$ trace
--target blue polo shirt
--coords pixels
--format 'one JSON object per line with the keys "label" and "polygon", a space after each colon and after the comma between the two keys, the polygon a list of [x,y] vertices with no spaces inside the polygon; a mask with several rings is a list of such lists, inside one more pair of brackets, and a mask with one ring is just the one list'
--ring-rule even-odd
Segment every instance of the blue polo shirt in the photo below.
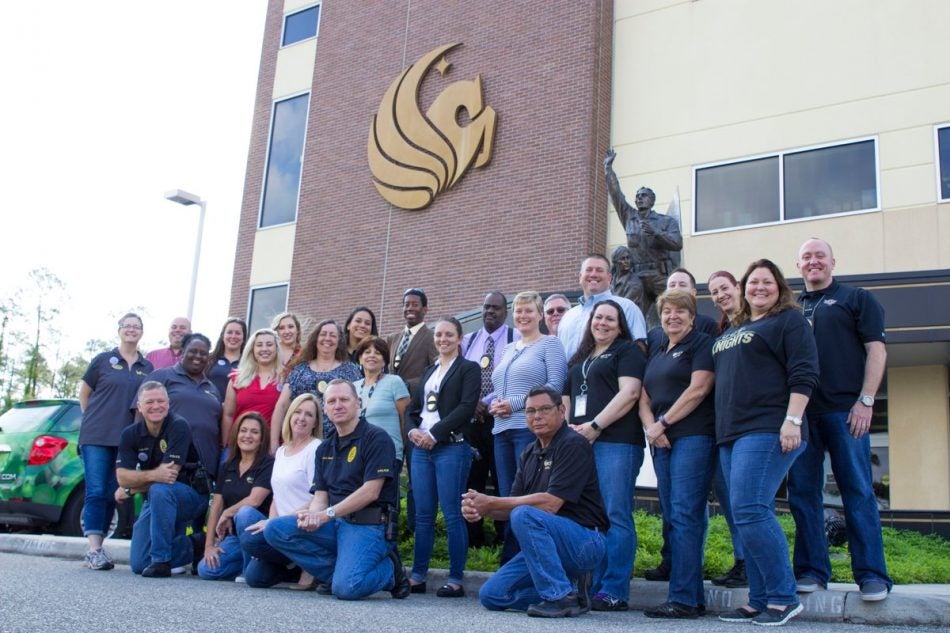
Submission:
{"label": "blue polo shirt", "polygon": [[[192,442],[191,433],[187,423],[180,417],[169,414],[163,422],[158,435],[153,437],[149,432],[145,422],[141,420],[129,426],[122,432],[116,462],[116,468],[145,471],[154,469],[162,463],[173,463],[183,466],[187,463],[197,463],[198,455]],[[178,480],[182,481],[184,474],[184,468],[179,474]]]}
{"label": "blue polo shirt", "polygon": [[801,294],[798,299],[802,306],[804,315],[812,325],[817,348],[820,368],[820,379],[807,408],[809,415],[850,410],[859,397],[863,381],[866,358],[866,342],[885,342],[885,318],[883,308],[873,295],[864,289],[845,286],[833,280],[827,288]]}
{"label": "blue polo shirt", "polygon": [[123,429],[134,421],[134,411],[129,411],[128,402],[133,399],[140,385],[153,370],[153,365],[140,354],[130,368],[121,355],[118,348],[113,348],[111,351],[100,353],[91,361],[82,379],[92,390],[87,406],[83,414],[79,437],[79,445],[97,445],[114,447],[118,446]]}
{"label": "blue polo shirt", "polygon": [[227,390],[230,375],[233,370],[237,369],[239,361],[230,362],[227,358],[222,357],[212,361],[208,369],[207,374],[210,381],[214,384],[218,391],[220,400],[223,403]]}
{"label": "blue polo shirt", "polygon": [[343,439],[338,436],[335,428],[316,450],[314,479],[310,492],[327,491],[330,505],[339,503],[368,481],[381,478],[385,479],[379,498],[366,507],[397,508],[398,495],[396,482],[394,478],[395,456],[394,444],[386,431],[370,424],[362,416],[353,431]]}
{"label": "blue polo shirt", "polygon": [[[148,380],[154,380],[164,384],[169,396],[171,413],[184,418],[191,430],[192,438],[203,464],[213,478],[217,476],[220,451],[220,424],[222,412],[222,406],[218,390],[205,375],[197,382],[186,374],[180,363],[173,366],[157,370],[148,376]],[[137,399],[132,402],[133,409],[137,403]]]}
{"label": "blue polo shirt", "polygon": [[[651,348],[644,379],[644,387],[649,395],[652,413],[657,417],[667,411],[680,397],[690,384],[694,371],[714,371],[712,353],[713,339],[704,333],[694,329],[675,346],[668,350],[668,339],[664,346]],[[695,435],[715,435],[714,391],[712,389],[692,412],[668,428],[664,433],[671,442],[680,437]]]}

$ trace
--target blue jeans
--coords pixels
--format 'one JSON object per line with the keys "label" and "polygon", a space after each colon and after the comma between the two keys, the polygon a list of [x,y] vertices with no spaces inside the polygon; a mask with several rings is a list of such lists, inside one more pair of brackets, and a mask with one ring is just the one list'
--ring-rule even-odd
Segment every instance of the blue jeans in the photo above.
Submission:
{"label": "blue jeans", "polygon": [[788,484],[789,506],[797,524],[794,552],[794,569],[796,577],[810,577],[825,585],[831,578],[831,568],[824,522],[823,490],[824,484],[824,452],[828,450],[835,479],[841,494],[846,522],[853,575],[858,586],[869,581],[883,581],[889,588],[893,586],[886,569],[878,505],[872,485],[869,434],[857,439],[852,437],[847,423],[848,411],[809,416],[810,442],[789,472]]}
{"label": "blue jeans", "polygon": [[789,558],[787,541],[772,509],[774,497],[792,464],[805,447],[804,441],[797,449],[783,454],[777,433],[752,433],[743,436],[731,443],[720,446],[720,458],[727,478],[736,526],[745,551],[747,576],[749,581],[749,605],[756,610],[765,610],[768,604],[781,605],[797,604],[796,585]]}
{"label": "blue jeans", "polygon": [[[493,435],[493,446],[495,462],[496,475],[498,482],[498,494],[502,497],[509,496],[517,470],[521,454],[536,439],[529,429],[512,429]],[[519,545],[517,541],[508,531],[507,522],[504,522],[504,542],[500,558],[503,564],[512,559],[519,550]]]}
{"label": "blue jeans", "polygon": [[448,582],[461,585],[467,556],[468,540],[468,531],[461,513],[461,496],[464,492],[472,459],[471,446],[465,441],[448,444],[438,444],[431,451],[414,447],[412,454],[412,493],[414,497],[416,514],[414,556],[411,576],[414,581],[425,582],[434,541],[437,499],[443,514],[447,535],[450,565]]}
{"label": "blue jeans", "polygon": [[223,539],[218,545],[223,551],[219,553],[219,565],[213,569],[208,566],[203,558],[197,565],[198,576],[203,579],[212,580],[233,580],[242,573],[245,566],[245,557],[238,535],[230,534]]}
{"label": "blue jeans", "polygon": [[82,514],[84,535],[107,535],[116,507],[114,495],[118,487],[115,464],[117,455],[117,448],[97,445],[82,445],[79,449],[84,468],[85,498]]}
{"label": "blue jeans", "polygon": [[167,562],[173,567],[187,566],[193,562],[193,548],[191,539],[185,534],[188,524],[207,510],[209,501],[207,497],[199,495],[194,489],[183,483],[178,482],[171,484],[153,483],[148,490],[148,497],[134,526],[130,547],[130,565],[133,572],[139,574],[151,563]]}
{"label": "blue jeans", "polygon": [[644,455],[643,447],[631,444],[597,441],[592,446],[601,494],[610,525],[605,537],[606,555],[595,570],[593,586],[595,592],[601,592],[625,601],[629,601],[629,585],[638,542],[632,514],[636,479],[642,464]]}
{"label": "blue jeans", "polygon": [[[722,514],[727,522],[733,547],[734,559],[738,561],[744,561],[744,552],[739,538],[731,508],[727,483],[721,467],[718,450],[714,449],[714,461],[712,486]],[[670,536],[671,526],[669,516],[669,511],[663,502],[662,495],[660,495],[660,502],[662,517],[662,526],[663,544],[661,550],[662,563],[672,569],[672,551],[670,543]]]}
{"label": "blue jeans", "polygon": [[291,560],[272,547],[266,540],[263,532],[254,534],[247,531],[246,527],[268,518],[255,508],[244,507],[239,510],[234,519],[235,529],[239,537],[241,547],[247,559],[244,571],[245,580],[247,585],[253,587],[270,587],[281,582],[294,580],[296,567]]}
{"label": "blue jeans", "polygon": [[535,435],[525,427],[524,429],[513,429],[501,432],[493,436],[496,472],[498,480],[499,496],[505,497],[509,496],[518,466],[520,457],[526,447],[536,440]]}
{"label": "blue jeans", "polygon": [[661,502],[670,524],[671,572],[667,600],[694,607],[705,604],[703,577],[704,543],[708,519],[707,500],[714,468],[717,464],[715,438],[709,435],[695,435],[675,438],[670,449],[657,448],[653,459]]}
{"label": "blue jeans", "polygon": [[592,571],[599,565],[606,552],[605,538],[599,531],[583,527],[569,519],[551,514],[530,506],[520,506],[511,511],[510,520],[511,529],[524,546],[523,550],[488,579],[479,592],[479,598],[483,606],[492,610],[516,609],[522,610],[543,600],[555,602],[575,590],[571,580]]}
{"label": "blue jeans", "polygon": [[385,527],[381,525],[356,525],[339,518],[328,522],[311,533],[298,528],[295,514],[269,520],[264,531],[265,538],[270,545],[320,581],[331,584],[333,595],[342,600],[357,600],[393,586],[394,578],[393,567],[388,555],[391,545],[385,538]]}

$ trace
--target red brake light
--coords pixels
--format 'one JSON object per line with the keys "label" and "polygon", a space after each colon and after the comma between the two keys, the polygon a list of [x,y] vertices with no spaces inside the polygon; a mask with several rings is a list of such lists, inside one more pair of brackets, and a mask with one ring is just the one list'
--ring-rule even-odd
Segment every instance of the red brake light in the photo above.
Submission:
{"label": "red brake light", "polygon": [[47,463],[54,459],[68,444],[68,440],[56,436],[44,435],[36,438],[33,443],[28,460],[28,465],[42,465]]}

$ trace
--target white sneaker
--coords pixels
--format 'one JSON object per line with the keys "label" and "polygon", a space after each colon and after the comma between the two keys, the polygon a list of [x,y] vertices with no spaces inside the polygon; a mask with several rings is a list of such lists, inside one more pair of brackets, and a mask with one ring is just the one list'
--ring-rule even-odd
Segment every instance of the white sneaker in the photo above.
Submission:
{"label": "white sneaker", "polygon": [[171,574],[174,575],[183,575],[187,573],[187,567],[181,566],[179,567],[172,567],[171,570]]}
{"label": "white sneaker", "polygon": [[235,582],[238,583],[246,583],[246,580],[244,576],[238,576],[235,578]]}

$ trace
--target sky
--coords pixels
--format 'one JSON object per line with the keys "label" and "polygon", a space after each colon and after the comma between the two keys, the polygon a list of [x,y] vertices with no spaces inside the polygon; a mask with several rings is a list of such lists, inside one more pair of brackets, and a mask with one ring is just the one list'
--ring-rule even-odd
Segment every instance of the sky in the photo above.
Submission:
{"label": "sky", "polygon": [[63,351],[80,352],[88,339],[116,340],[116,317],[141,305],[145,328],[141,346],[150,350],[166,340],[169,321],[186,312],[199,214],[197,206],[184,206],[164,200],[164,191],[182,188],[208,201],[194,312],[194,328],[215,340],[228,313],[231,280],[267,0],[170,0],[142,2],[51,0],[43,3],[7,2],[0,4],[0,63],[5,82],[0,120],[2,197],[0,225],[0,302],[29,281],[28,271],[44,266],[63,281],[68,298],[62,301],[58,321]]}

